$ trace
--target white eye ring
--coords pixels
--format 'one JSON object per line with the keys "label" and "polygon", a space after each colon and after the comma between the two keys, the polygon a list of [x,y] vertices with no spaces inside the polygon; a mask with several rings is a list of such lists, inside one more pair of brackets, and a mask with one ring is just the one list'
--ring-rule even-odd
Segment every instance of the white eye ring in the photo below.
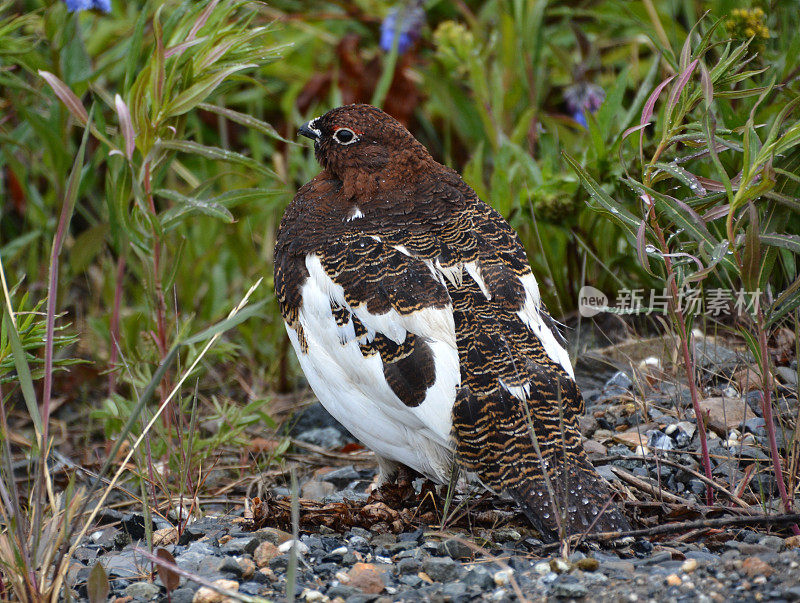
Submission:
{"label": "white eye ring", "polygon": [[[354,143],[359,139],[358,135],[349,128],[342,127],[336,130],[333,135],[333,139],[338,143],[346,146]],[[341,137],[343,134],[343,138]]]}

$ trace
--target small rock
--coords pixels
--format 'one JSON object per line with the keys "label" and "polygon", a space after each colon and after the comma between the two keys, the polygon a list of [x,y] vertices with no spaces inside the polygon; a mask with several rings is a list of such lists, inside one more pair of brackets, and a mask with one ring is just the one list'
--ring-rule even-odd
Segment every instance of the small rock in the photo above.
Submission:
{"label": "small rock", "polygon": [[618,371],[605,383],[604,388],[608,390],[618,389],[625,391],[631,390],[633,383],[628,374],[623,371]]}
{"label": "small rock", "polygon": [[577,599],[585,597],[588,595],[588,588],[579,582],[554,582],[552,588],[553,595],[558,598],[564,598]]}
{"label": "small rock", "polygon": [[242,578],[246,580],[250,580],[254,576],[256,568],[254,561],[247,557],[240,557],[235,559],[236,560],[241,569],[242,574]]}
{"label": "small rock", "polygon": [[535,564],[533,569],[537,573],[541,575],[549,574],[551,570],[549,561],[540,561]]}
{"label": "small rock", "polygon": [[750,578],[754,578],[758,576],[770,577],[775,571],[771,566],[758,557],[752,556],[754,557],[749,557],[742,562],[742,569]]}
{"label": "small rock", "polygon": [[787,550],[792,549],[800,548],[800,536],[792,536],[784,539],[784,546]]}
{"label": "small rock", "polygon": [[301,487],[301,497],[309,500],[320,501],[335,492],[336,488],[332,483],[323,481],[310,480]]}
{"label": "small rock", "polygon": [[442,595],[451,599],[456,599],[465,595],[466,594],[467,586],[462,582],[453,582],[445,585],[442,590]]}
{"label": "small rock", "polygon": [[550,569],[554,572],[561,574],[562,573],[566,573],[570,570],[570,566],[567,562],[560,558],[552,558],[549,563]]}
{"label": "small rock", "polygon": [[267,541],[277,546],[287,541],[292,539],[292,535],[276,528],[262,528],[253,533],[254,537],[261,541]]}
{"label": "small rock", "polygon": [[270,542],[266,541],[260,544],[255,550],[253,554],[256,565],[260,568],[266,567],[272,559],[280,555],[281,553],[276,545]]}
{"label": "small rock", "polygon": [[321,592],[317,590],[310,590],[306,589],[301,595],[307,602],[312,603],[320,602],[326,599],[326,596]]}
{"label": "small rock", "polygon": [[472,557],[473,553],[471,548],[459,540],[453,539],[449,539],[440,543],[438,549],[439,554],[448,556],[454,559],[468,559]]}
{"label": "small rock", "polygon": [[298,555],[306,555],[309,551],[309,547],[304,543],[298,540],[289,540],[277,546],[280,553],[288,553],[293,548],[295,549]]}
{"label": "small rock", "polygon": [[673,573],[668,576],[667,575],[666,581],[669,586],[679,586],[683,583],[681,579],[678,575]]}
{"label": "small rock", "polygon": [[[208,587],[204,586],[197,590],[193,598],[193,603],[220,603],[226,599],[226,595],[217,592]],[[239,588],[239,583],[232,580],[220,579],[213,582],[214,585],[222,589],[236,592]]]}
{"label": "small rock", "polygon": [[608,448],[601,443],[591,439],[590,439],[583,442],[583,447],[587,454],[591,454],[605,456],[608,452]]}
{"label": "small rock", "polygon": [[699,404],[703,415],[708,415],[708,426],[719,435],[724,437],[733,429],[738,427],[746,417],[747,411],[747,406],[744,400],[740,398],[713,397],[700,400]]}
{"label": "small rock", "polygon": [[493,575],[493,580],[497,586],[502,587],[509,585],[513,574],[513,569],[507,569],[505,570],[501,570],[497,572]]}
{"label": "small rock", "polygon": [[361,591],[366,594],[378,594],[384,590],[385,584],[380,572],[376,568],[373,564],[365,563],[356,563],[347,574],[349,579],[348,585]]}
{"label": "small rock", "polygon": [[125,588],[124,593],[125,597],[131,597],[134,599],[145,600],[149,600],[156,596],[159,592],[160,588],[154,584],[147,582],[134,582]]}
{"label": "small rock", "polygon": [[343,447],[346,442],[341,432],[337,429],[333,427],[323,427],[310,429],[297,435],[296,439],[327,449],[337,449]]}
{"label": "small rock", "polygon": [[178,539],[178,533],[177,528],[171,527],[161,529],[153,531],[153,547],[164,547],[168,545],[177,543]]}
{"label": "small rock", "polygon": [[511,541],[517,542],[522,538],[521,534],[516,530],[512,528],[508,527],[503,527],[505,528],[500,528],[494,531],[493,535],[498,542]]}
{"label": "small rock", "polygon": [[687,573],[691,573],[695,571],[698,567],[698,563],[696,559],[689,558],[685,560],[681,566],[681,571]]}
{"label": "small rock", "polygon": [[449,558],[440,558],[432,557],[425,560],[422,565],[423,572],[429,576],[433,581],[440,582],[452,582],[460,579],[466,571],[461,564]]}
{"label": "small rock", "polygon": [[353,466],[346,466],[329,472],[321,476],[322,481],[330,482],[340,489],[345,488],[353,481],[361,479],[359,472],[354,469]]}

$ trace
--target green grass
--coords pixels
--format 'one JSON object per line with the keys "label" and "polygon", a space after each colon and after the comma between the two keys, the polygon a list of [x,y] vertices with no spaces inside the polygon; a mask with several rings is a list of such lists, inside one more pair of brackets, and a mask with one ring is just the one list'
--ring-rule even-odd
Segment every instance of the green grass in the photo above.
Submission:
{"label": "green grass", "polygon": [[[440,161],[458,170],[481,197],[499,210],[520,233],[549,308],[560,319],[575,312],[579,287],[588,283],[610,294],[623,288],[660,288],[671,278],[716,287],[762,289],[772,296],[761,313],[738,327],[767,373],[763,339],[782,324],[796,325],[800,291],[797,260],[800,247],[797,110],[800,15],[792,2],[656,0],[554,3],[537,0],[427,1],[421,40],[404,56],[383,52],[378,46],[380,22],[392,5],[379,0],[252,3],[226,0],[214,4],[174,0],[114,1],[112,13],[68,14],[64,2],[0,1],[0,250],[8,297],[0,337],[0,378],[5,412],[27,402],[29,452],[37,451],[37,396],[68,396],[68,404],[89,406],[84,443],[134,441],[181,378],[186,380],[148,433],[148,453],[136,454],[138,486],[144,493],[191,492],[197,470],[221,449],[242,447],[244,429],[268,423],[270,395],[295,388],[300,378],[272,293],[272,250],[280,215],[298,187],[319,170],[309,146],[295,142],[296,125],[343,102],[383,99],[383,107],[403,119]],[[586,83],[602,87],[606,101],[580,125],[566,103],[569,88]],[[148,478],[148,457],[160,458],[176,442],[180,449],[158,487]],[[636,131],[654,88],[674,75],[652,107],[652,125]],[[239,322],[224,322],[229,310],[262,278]],[[210,417],[227,426],[213,434],[195,428]],[[646,192],[654,199],[657,215],[644,215],[640,196]],[[66,384],[81,362],[80,396]],[[83,160],[73,169],[87,123],[91,123]],[[208,350],[190,332],[220,336]],[[668,267],[663,254],[679,252],[698,258],[682,256]],[[205,331],[221,321],[232,330]],[[700,177],[708,194],[695,194]],[[694,214],[718,216],[699,223]],[[686,328],[700,321],[687,315]]]}

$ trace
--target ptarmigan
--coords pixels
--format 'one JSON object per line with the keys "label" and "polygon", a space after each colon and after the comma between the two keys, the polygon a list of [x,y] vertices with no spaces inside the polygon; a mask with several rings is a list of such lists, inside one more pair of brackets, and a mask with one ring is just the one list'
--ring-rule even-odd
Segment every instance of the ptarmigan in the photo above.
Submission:
{"label": "ptarmigan", "polygon": [[585,409],[563,341],[540,299],[539,289],[517,235],[500,215],[481,200],[456,172],[442,165],[396,120],[369,104],[338,107],[302,126],[299,133],[312,139],[322,171],[299,190],[282,219],[275,249],[275,288],[288,333],[307,380],[326,409],[377,455],[383,477],[391,478],[402,464],[441,484],[449,481],[455,466],[491,490],[509,493],[547,538],[563,533],[628,529],[628,522],[613,502],[608,485],[594,470],[582,447],[578,418]]}

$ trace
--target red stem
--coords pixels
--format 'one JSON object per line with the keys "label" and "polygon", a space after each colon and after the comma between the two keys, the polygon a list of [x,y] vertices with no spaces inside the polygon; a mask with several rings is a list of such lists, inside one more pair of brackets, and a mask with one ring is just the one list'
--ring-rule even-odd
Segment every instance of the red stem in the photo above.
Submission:
{"label": "red stem", "polygon": [[[685,318],[679,303],[679,293],[670,258],[667,255],[669,251],[663,232],[656,220],[653,212],[651,216],[651,223],[658,237],[664,257],[667,281],[670,285],[670,291],[672,299],[672,308],[678,328],[686,374],[693,408],[696,418],[701,448],[701,459],[705,475],[709,482],[713,481],[710,458],[708,450],[705,427],[695,379],[695,368],[692,355],[689,348],[689,336],[686,330]],[[706,483],[706,497],[708,506],[713,506],[713,490],[710,483]]]}
{"label": "red stem", "polygon": [[[784,480],[780,454],[778,449],[774,424],[772,414],[771,389],[771,375],[766,332],[764,328],[763,312],[760,304],[756,299],[757,310],[756,315],[758,340],[761,358],[762,372],[762,411],[766,427],[775,477],[783,506],[786,513],[792,513],[792,502],[788,495]],[[800,535],[800,530],[796,524],[792,524],[791,529],[795,535]]]}
{"label": "red stem", "polygon": [[[161,279],[160,267],[161,263],[161,240],[155,225],[153,225],[153,277],[156,299],[157,336],[156,343],[162,360],[167,354],[166,313],[166,306]],[[145,163],[144,188],[153,221],[157,220],[157,213],[151,189],[151,180],[150,163]],[[163,422],[168,434],[174,411],[172,402],[162,415]],[[166,379],[160,384],[161,398],[165,398],[168,389]]]}

